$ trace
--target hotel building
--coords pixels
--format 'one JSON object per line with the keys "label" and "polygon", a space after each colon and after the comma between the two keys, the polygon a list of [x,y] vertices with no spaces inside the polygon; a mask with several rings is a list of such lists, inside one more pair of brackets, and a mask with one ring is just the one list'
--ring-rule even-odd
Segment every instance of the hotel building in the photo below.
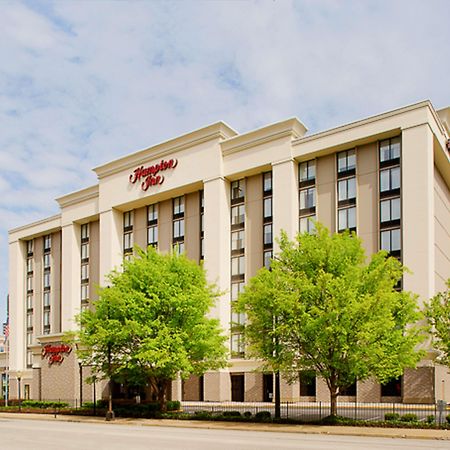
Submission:
{"label": "hotel building", "polygon": [[[271,401],[273,397],[273,376],[256,371],[259,361],[246,359],[242,336],[232,323],[242,323],[246,318],[233,312],[233,305],[246,282],[262,267],[268,265],[277,248],[275,238],[284,229],[291,238],[299,231],[311,231],[312,219],[317,219],[335,233],[349,228],[360,236],[368,256],[383,248],[400,259],[411,271],[403,276],[401,288],[418,293],[422,302],[445,288],[445,282],[450,276],[450,107],[437,111],[426,101],[307,136],[305,126],[294,117],[241,135],[221,121],[94,168],[98,184],[58,198],[60,214],[11,230],[9,234],[10,356],[10,374],[12,381],[20,372],[23,394],[34,399],[92,399],[92,387],[82,382],[91,369],[78,365],[74,351],[61,343],[62,333],[75,328],[74,316],[96,299],[96,286],[105,284],[105,276],[133,253],[133,245],[154,245],[163,253],[176,248],[192,259],[203,263],[210,281],[216,283],[223,294],[211,312],[221,323],[229,338],[230,367],[172,384],[172,398],[211,401]],[[356,383],[341,399],[372,402],[393,401],[431,403],[440,398],[450,401],[450,378],[447,369],[434,363],[436,353],[430,350],[417,369],[405,371],[401,378],[382,386],[372,380]],[[281,400],[328,401],[329,393],[322,379],[300,375],[297,383],[282,383]],[[11,381],[11,398],[17,397],[17,383]]]}

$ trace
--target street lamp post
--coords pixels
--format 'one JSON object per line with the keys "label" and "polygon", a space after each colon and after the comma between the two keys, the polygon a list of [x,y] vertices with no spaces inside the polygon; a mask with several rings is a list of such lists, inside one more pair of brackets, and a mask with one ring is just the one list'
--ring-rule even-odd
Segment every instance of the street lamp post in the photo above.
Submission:
{"label": "street lamp post", "polygon": [[79,368],[79,381],[80,387],[79,385],[80,392],[79,390],[80,400],[80,408],[82,408],[83,404],[83,367],[81,361],[78,362]]}
{"label": "street lamp post", "polygon": [[21,371],[17,371],[16,376],[17,374],[18,388],[18,400],[19,412],[21,412],[21,383],[22,373]]}

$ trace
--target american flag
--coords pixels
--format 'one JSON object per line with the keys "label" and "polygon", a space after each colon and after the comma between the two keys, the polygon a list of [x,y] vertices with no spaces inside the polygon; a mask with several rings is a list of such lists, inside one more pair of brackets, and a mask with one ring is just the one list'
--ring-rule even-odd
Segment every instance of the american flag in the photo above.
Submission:
{"label": "american flag", "polygon": [[3,334],[7,340],[9,336],[9,322],[5,322],[7,323],[3,323]]}

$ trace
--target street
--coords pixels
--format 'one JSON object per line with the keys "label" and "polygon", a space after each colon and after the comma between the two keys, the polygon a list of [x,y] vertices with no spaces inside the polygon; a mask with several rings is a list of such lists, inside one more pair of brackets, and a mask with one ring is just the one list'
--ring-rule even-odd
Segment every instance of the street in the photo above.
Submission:
{"label": "street", "polygon": [[84,450],[135,450],[162,449],[205,450],[210,449],[219,450],[294,449],[316,449],[325,450],[348,449],[380,450],[393,449],[449,449],[449,441],[349,436],[338,436],[318,434],[308,434],[285,432],[275,432],[207,429],[155,426],[143,426],[109,423],[82,423],[41,420],[28,420],[0,417],[0,449],[5,450]]}

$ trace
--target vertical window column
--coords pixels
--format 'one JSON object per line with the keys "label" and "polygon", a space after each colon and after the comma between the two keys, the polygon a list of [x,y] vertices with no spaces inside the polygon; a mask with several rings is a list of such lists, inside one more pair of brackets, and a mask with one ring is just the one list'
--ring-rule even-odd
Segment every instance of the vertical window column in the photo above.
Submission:
{"label": "vertical window column", "polygon": [[156,248],[158,245],[158,204],[152,204],[147,207],[147,245],[150,245]]}
{"label": "vertical window column", "polygon": [[89,224],[82,224],[81,227],[81,310],[87,309],[89,302]]}
{"label": "vertical window column", "polygon": [[243,314],[235,313],[235,303],[245,283],[245,179],[231,182],[231,312],[231,357],[242,357],[244,353],[243,337],[241,328],[245,321],[245,317]]}
{"label": "vertical window column", "polygon": [[185,212],[185,207],[184,196],[180,196],[173,199],[173,240],[172,240],[174,248],[177,250],[178,254],[182,254],[184,251],[185,227],[185,218],[184,220]]}
{"label": "vertical window column", "polygon": [[204,260],[204,192],[202,189],[200,192],[200,260]]}
{"label": "vertical window column", "polygon": [[26,364],[29,369],[32,365],[32,352],[29,347],[33,344],[33,311],[34,313],[33,305],[34,295],[33,284],[34,272],[34,263],[33,259],[34,253],[34,244],[33,240],[28,240],[26,243],[26,275],[27,279],[26,284],[26,316],[27,320],[26,343]]}
{"label": "vertical window column", "polygon": [[43,334],[50,334],[51,330],[50,316],[51,312],[51,235],[45,235],[44,238],[44,244],[43,267]]}
{"label": "vertical window column", "polygon": [[125,260],[130,260],[132,256],[133,252],[133,232],[134,214],[134,210],[128,211],[124,213],[123,218],[123,252]]}
{"label": "vertical window column", "polygon": [[401,137],[397,137],[379,142],[379,162],[380,184],[380,249],[388,251],[391,255],[401,259],[401,169],[400,165],[401,149]]}
{"label": "vertical window column", "polygon": [[305,232],[310,233],[314,231],[314,220],[316,220],[316,186],[315,188],[316,179],[315,160],[311,160],[300,163],[299,168],[299,229],[301,233]]}
{"label": "vertical window column", "polygon": [[272,172],[263,173],[263,247],[264,251],[263,258],[264,267],[270,268],[271,260],[273,256],[273,215],[272,178]]}
{"label": "vertical window column", "polygon": [[338,180],[337,185],[338,197],[337,208],[338,206],[337,228],[339,232],[346,230],[353,231],[357,231],[356,214],[356,151],[354,149],[353,149],[337,153],[337,176]]}

